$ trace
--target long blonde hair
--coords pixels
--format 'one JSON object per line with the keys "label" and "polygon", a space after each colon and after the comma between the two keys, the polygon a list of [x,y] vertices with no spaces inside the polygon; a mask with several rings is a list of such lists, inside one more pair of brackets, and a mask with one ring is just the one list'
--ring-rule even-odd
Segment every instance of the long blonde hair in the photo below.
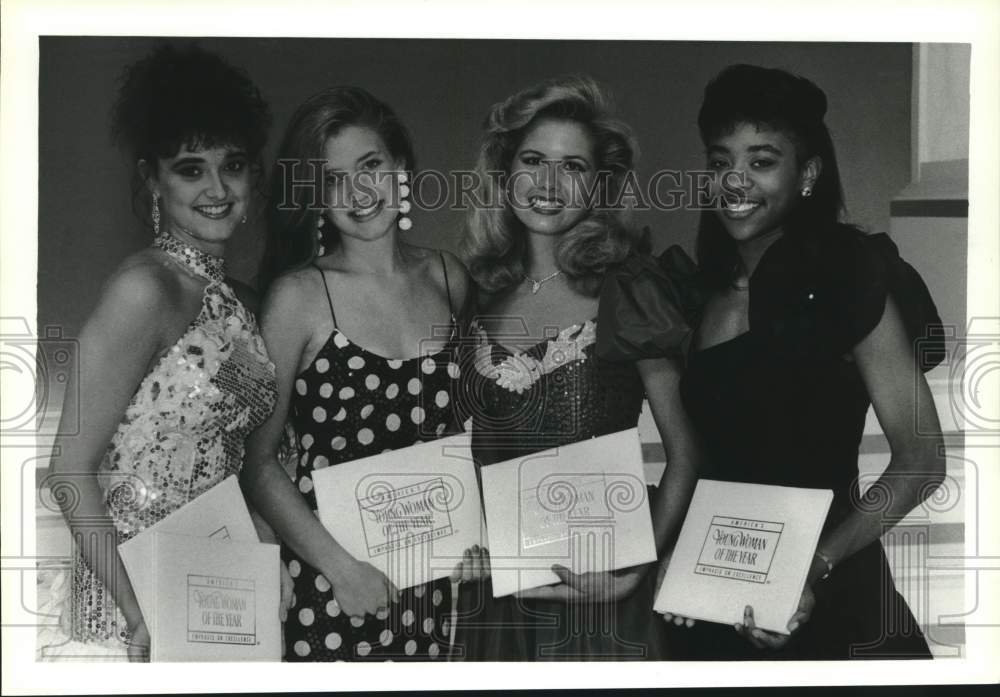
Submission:
{"label": "long blonde hair", "polygon": [[[523,281],[527,243],[523,227],[507,204],[506,183],[514,155],[528,130],[539,118],[548,117],[578,122],[586,128],[593,139],[598,177],[597,201],[618,202],[628,177],[632,172],[638,149],[631,129],[612,115],[611,100],[597,82],[586,76],[569,76],[548,81],[519,92],[492,107],[486,120],[485,130],[476,165],[477,183],[477,201],[492,204],[473,206],[468,217],[461,251],[473,277],[482,289],[493,293],[505,290]],[[620,205],[600,206],[560,237],[555,250],[556,264],[580,292],[596,296],[607,268],[625,258],[638,243],[638,235],[629,223],[631,205],[623,201]]]}

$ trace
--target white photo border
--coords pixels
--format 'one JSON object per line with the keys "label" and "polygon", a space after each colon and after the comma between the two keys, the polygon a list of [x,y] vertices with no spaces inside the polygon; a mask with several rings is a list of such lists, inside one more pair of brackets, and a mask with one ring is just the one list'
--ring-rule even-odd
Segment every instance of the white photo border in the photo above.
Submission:
{"label": "white photo border", "polygon": [[[514,0],[501,3],[427,2],[310,2],[303,0],[190,2],[183,0],[146,2],[5,0],[2,7],[2,108],[0,112],[0,281],[0,316],[36,317],[38,177],[38,37],[43,35],[495,38],[746,41],[880,41],[972,43],[971,67],[968,317],[1000,317],[998,266],[1000,127],[1000,4],[990,0],[913,1],[851,0],[827,4],[772,0],[663,3],[617,0],[609,23],[607,2]],[[519,664],[516,671],[499,664],[438,664],[240,665],[237,671],[226,665],[118,665],[110,670],[99,664],[36,663],[34,630],[7,621],[18,614],[17,604],[34,607],[31,565],[19,563],[34,541],[34,515],[19,518],[22,505],[35,500],[34,481],[21,481],[18,466],[2,466],[3,596],[3,690],[5,694],[105,692],[301,691],[611,687],[896,684],[995,682],[998,678],[998,608],[993,607],[992,625],[966,628],[967,658],[925,662],[739,663]],[[980,507],[990,518],[967,522],[980,526],[980,549],[966,551],[969,574],[965,597],[984,599],[998,587],[997,508]],[[1000,448],[978,449],[982,492],[1000,492]],[[1000,404],[995,383],[987,383],[984,403]],[[18,449],[16,461],[32,450]],[[17,399],[5,391],[4,404]]]}

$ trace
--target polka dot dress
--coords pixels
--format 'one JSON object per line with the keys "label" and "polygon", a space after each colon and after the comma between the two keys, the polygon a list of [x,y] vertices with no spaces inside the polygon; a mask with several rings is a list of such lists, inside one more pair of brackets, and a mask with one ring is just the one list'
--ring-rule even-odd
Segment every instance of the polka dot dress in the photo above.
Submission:
{"label": "polka dot dress", "polygon": [[[317,506],[312,481],[314,470],[431,440],[453,431],[452,395],[457,391],[459,372],[456,334],[442,350],[432,355],[402,360],[387,359],[355,345],[336,328],[311,365],[296,378],[290,411],[298,440],[299,457],[294,478],[303,497],[315,512]],[[287,661],[382,660],[429,660],[445,658],[450,644],[451,584],[446,578],[400,592],[400,602],[374,616],[350,617],[341,610],[328,579],[284,546],[281,554],[294,581],[294,598],[285,627]]]}

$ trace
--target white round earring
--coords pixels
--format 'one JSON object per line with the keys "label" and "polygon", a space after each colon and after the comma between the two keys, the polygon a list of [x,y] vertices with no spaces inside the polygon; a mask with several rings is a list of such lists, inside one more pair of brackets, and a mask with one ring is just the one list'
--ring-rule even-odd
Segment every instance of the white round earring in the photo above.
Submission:
{"label": "white round earring", "polygon": [[398,174],[400,203],[399,206],[400,216],[398,220],[398,225],[401,230],[406,231],[412,228],[413,222],[407,215],[411,209],[411,203],[407,198],[410,193],[410,188],[407,184],[408,180],[408,175],[405,171]]}
{"label": "white round earring", "polygon": [[813,192],[812,187],[807,185],[802,188],[801,193],[802,198],[809,198]]}

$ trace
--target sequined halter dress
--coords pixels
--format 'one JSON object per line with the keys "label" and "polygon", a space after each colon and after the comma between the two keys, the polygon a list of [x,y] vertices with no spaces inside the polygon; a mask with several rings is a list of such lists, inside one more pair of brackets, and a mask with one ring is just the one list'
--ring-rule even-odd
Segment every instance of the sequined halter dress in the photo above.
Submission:
{"label": "sequined halter dress", "polygon": [[[276,399],[275,367],[268,357],[254,315],[242,304],[226,280],[223,259],[199,251],[168,235],[159,235],[153,245],[186,270],[206,281],[199,313],[139,384],[111,441],[97,474],[120,544],[242,469],[245,437],[272,413]],[[127,627],[111,596],[78,552],[73,571],[71,599],[63,605],[64,626],[75,641],[114,643],[127,640]]]}

